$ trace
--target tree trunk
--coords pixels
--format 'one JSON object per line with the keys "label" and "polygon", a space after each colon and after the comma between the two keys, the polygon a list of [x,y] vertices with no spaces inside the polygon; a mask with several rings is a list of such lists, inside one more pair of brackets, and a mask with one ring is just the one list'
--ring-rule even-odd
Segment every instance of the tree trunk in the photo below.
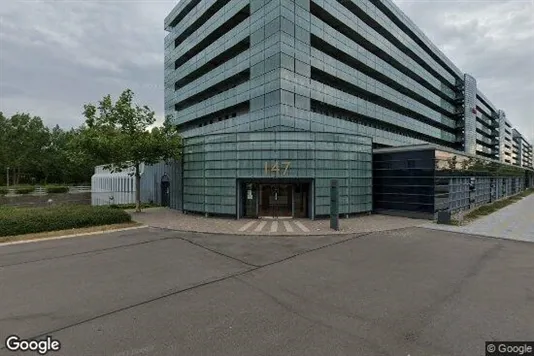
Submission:
{"label": "tree trunk", "polygon": [[140,181],[141,177],[140,176],[140,164],[136,164],[135,169],[135,178],[136,190],[135,194],[136,204],[136,212],[141,212],[141,207],[140,188],[141,190]]}

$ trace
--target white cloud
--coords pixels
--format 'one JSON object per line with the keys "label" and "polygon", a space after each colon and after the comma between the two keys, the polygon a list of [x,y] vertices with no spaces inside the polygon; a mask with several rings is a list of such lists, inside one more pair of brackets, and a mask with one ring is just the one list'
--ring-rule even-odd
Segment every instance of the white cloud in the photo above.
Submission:
{"label": "white cloud", "polygon": [[[0,0],[0,109],[7,114],[23,111],[39,115],[48,122],[75,126],[81,123],[80,113],[84,103],[95,102],[108,93],[118,95],[124,88],[131,88],[137,95],[137,100],[150,106],[162,119],[163,115],[163,19],[178,2],[173,0],[121,1],[116,0],[102,1],[89,0],[71,1],[28,1]],[[416,1],[396,0],[397,4],[460,69],[476,76],[479,87],[495,105],[506,110],[508,117],[520,130],[534,139],[534,64],[534,8],[531,1],[484,0],[476,1]]]}
{"label": "white cloud", "polygon": [[479,89],[491,100],[493,104],[507,112],[507,116],[520,131],[534,142],[534,59],[534,3],[530,1],[513,1],[509,0],[493,1],[416,1],[396,0],[397,4],[460,69],[475,76]]}

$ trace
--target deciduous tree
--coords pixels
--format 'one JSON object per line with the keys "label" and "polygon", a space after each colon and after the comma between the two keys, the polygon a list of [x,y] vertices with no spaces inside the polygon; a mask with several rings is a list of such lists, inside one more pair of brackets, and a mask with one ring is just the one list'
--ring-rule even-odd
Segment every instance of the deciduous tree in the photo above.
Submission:
{"label": "deciduous tree", "polygon": [[39,165],[40,160],[49,142],[49,129],[43,125],[41,118],[24,113],[17,113],[8,120],[4,119],[3,137],[4,147],[2,147],[4,163],[5,167],[10,167],[12,173],[12,179],[14,185],[19,183],[23,172],[28,173],[34,173]]}
{"label": "deciduous tree", "polygon": [[178,158],[181,153],[181,139],[167,118],[162,128],[149,129],[155,122],[155,113],[147,106],[140,106],[134,103],[134,93],[128,88],[119,97],[114,103],[110,95],[105,96],[97,105],[91,104],[84,105],[84,113],[87,129],[81,141],[85,150],[94,154],[108,162],[107,168],[114,172],[133,168],[135,178],[136,194],[136,211],[140,211],[140,170],[141,164],[155,164],[162,160],[168,160]]}

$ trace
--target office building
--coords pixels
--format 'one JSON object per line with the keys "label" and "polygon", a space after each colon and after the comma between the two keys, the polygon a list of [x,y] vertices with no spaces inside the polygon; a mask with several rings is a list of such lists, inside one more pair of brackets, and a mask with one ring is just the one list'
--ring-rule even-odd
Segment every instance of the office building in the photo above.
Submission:
{"label": "office building", "polygon": [[521,133],[517,130],[513,128],[512,135],[512,164],[520,167],[531,168],[532,164],[533,155],[532,146]]}
{"label": "office building", "polygon": [[341,214],[372,212],[372,151],[399,146],[430,144],[466,154],[510,164],[514,160],[512,126],[506,117],[481,91],[475,78],[456,67],[414,24],[392,1],[388,0],[181,0],[165,19],[165,112],[179,128],[185,143],[183,161],[177,170],[170,206],[186,211],[250,217],[268,215],[313,217],[328,215],[330,211],[330,182],[337,179]]}

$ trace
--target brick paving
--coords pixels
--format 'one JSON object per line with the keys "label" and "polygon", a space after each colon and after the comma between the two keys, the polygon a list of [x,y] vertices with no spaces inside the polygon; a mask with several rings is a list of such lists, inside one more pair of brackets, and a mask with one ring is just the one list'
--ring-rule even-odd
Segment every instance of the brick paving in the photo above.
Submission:
{"label": "brick paving", "polygon": [[456,226],[440,225],[433,223],[428,223],[422,226],[433,229],[484,236],[534,242],[534,194],[533,194],[492,214],[478,219],[465,226]]}
{"label": "brick paving", "polygon": [[329,219],[322,219],[313,221],[308,219],[236,219],[216,217],[206,217],[194,214],[182,214],[181,212],[164,208],[149,208],[140,213],[132,213],[133,220],[150,226],[183,231],[191,231],[208,233],[252,235],[285,235],[298,236],[361,233],[392,230],[423,225],[429,220],[423,220],[392,216],[376,215],[366,215],[340,219],[340,231],[335,231],[329,228]]}

